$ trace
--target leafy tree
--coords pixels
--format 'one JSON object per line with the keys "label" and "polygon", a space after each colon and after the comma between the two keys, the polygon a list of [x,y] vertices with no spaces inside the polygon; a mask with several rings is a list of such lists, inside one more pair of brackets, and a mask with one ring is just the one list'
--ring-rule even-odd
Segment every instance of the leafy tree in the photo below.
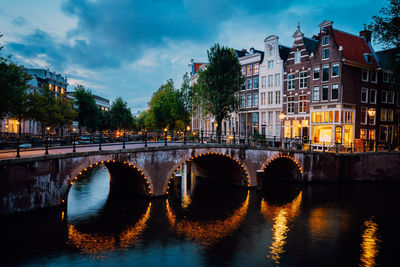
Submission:
{"label": "leafy tree", "polygon": [[227,118],[228,118],[230,113],[237,110],[239,105],[238,93],[239,93],[241,85],[244,81],[241,71],[241,66],[233,49],[216,44],[207,51],[209,63],[208,67],[204,71],[200,72],[197,89],[196,93],[200,96],[203,107],[207,110],[214,116],[217,123],[217,133],[218,139],[220,142],[222,133],[221,129],[222,121]]}
{"label": "leafy tree", "polygon": [[162,128],[176,129],[176,121],[180,120],[187,124],[190,120],[190,115],[185,106],[184,99],[183,95],[181,91],[175,89],[174,84],[172,80],[168,80],[167,83],[162,85],[153,95],[149,103],[150,108],[149,111],[149,116],[151,116],[154,121],[156,129],[164,129]]}
{"label": "leafy tree", "polygon": [[77,114],[77,119],[80,127],[86,127],[91,132],[96,130],[100,124],[100,111],[96,104],[95,100],[90,90],[85,88],[83,85],[77,85],[74,92],[75,102],[77,110],[78,116]]}
{"label": "leafy tree", "polygon": [[44,132],[44,127],[52,127],[56,125],[56,121],[61,118],[58,117],[58,112],[55,99],[51,90],[49,90],[48,86],[44,86],[33,90],[28,96],[29,106],[29,118],[37,121],[41,123],[42,127],[42,135]]}
{"label": "leafy tree", "polygon": [[130,109],[125,101],[120,97],[118,97],[113,103],[110,110],[111,122],[112,128],[116,130],[122,130],[133,129],[134,125],[134,119],[131,113]]}
{"label": "leafy tree", "polygon": [[58,116],[55,119],[56,125],[60,128],[61,134],[62,137],[63,135],[63,127],[71,124],[73,120],[77,117],[77,111],[74,109],[72,100],[65,97],[67,96],[63,95],[59,95],[56,99],[55,103],[57,110],[55,114]]}

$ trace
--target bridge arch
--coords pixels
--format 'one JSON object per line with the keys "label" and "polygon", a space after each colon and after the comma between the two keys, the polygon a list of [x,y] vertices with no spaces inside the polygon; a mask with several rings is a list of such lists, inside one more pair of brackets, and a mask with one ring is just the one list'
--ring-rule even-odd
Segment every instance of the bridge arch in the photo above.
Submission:
{"label": "bridge arch", "polygon": [[67,186],[63,191],[61,202],[65,204],[68,197],[69,192],[73,184],[77,181],[84,175],[93,168],[102,165],[106,166],[110,172],[109,166],[112,164],[120,164],[136,172],[143,180],[145,187],[145,196],[151,196],[154,190],[153,187],[153,183],[150,177],[144,169],[142,169],[134,163],[126,161],[121,161],[113,159],[103,159],[105,160],[94,161],[90,160],[80,165],[72,171],[68,179],[66,180]]}
{"label": "bridge arch", "polygon": [[229,159],[240,168],[241,172],[241,174],[244,178],[245,180],[244,184],[246,187],[250,187],[250,178],[248,170],[244,163],[243,163],[234,156],[219,152],[204,152],[202,153],[194,153],[190,156],[183,162],[180,163],[173,166],[172,170],[167,177],[169,177],[164,185],[163,189],[164,187],[163,193],[164,191],[167,196],[169,193],[171,188],[170,187],[175,175],[179,169],[183,167],[183,165],[204,157],[209,156],[214,156],[221,157],[227,159]]}
{"label": "bridge arch", "polygon": [[[286,154],[281,153],[270,159],[262,166],[262,175],[265,179],[266,175],[270,177],[275,175],[281,177],[279,178],[285,180],[298,181],[303,181],[303,170],[301,164],[293,156]],[[293,178],[288,179],[290,176]]]}

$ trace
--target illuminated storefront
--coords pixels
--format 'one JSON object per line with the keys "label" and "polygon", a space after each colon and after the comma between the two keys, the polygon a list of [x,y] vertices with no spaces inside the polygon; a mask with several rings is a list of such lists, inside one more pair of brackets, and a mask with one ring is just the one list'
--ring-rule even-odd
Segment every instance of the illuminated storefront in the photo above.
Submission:
{"label": "illuminated storefront", "polygon": [[352,109],[347,110],[343,109],[335,109],[317,110],[313,109],[311,112],[311,135],[313,143],[320,144],[332,144],[337,143],[341,144],[348,145],[354,141],[354,110]]}
{"label": "illuminated storefront", "polygon": [[297,118],[292,120],[288,119],[284,121],[284,137],[289,138],[301,138],[308,139],[309,122],[309,118]]}

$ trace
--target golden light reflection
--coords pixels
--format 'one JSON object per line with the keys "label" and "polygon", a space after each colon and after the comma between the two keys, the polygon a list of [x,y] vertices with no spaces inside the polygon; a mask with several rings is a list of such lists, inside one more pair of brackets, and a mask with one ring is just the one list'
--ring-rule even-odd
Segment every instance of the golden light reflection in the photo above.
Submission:
{"label": "golden light reflection", "polygon": [[184,195],[182,201],[182,207],[186,209],[187,208],[188,208],[192,201],[191,202],[191,197],[188,195]]}
{"label": "golden light reflection", "polygon": [[268,202],[263,199],[261,202],[261,213],[265,218],[273,221],[272,232],[272,243],[269,247],[270,251],[270,255],[268,257],[275,261],[276,264],[280,264],[281,253],[285,252],[284,247],[286,243],[287,234],[290,229],[288,224],[293,221],[300,213],[300,208],[302,200],[302,190],[293,201],[285,205],[281,206],[270,205]]}
{"label": "golden light reflection", "polygon": [[146,227],[146,223],[150,217],[151,207],[151,203],[149,204],[146,211],[141,217],[139,221],[133,226],[127,228],[124,232],[120,233],[118,237],[119,241],[119,245],[117,245],[116,237],[109,235],[104,236],[96,233],[88,233],[90,234],[83,233],[76,229],[74,225],[70,224],[68,227],[69,240],[68,243],[73,245],[84,253],[92,255],[96,257],[100,254],[103,253],[112,251],[118,248],[124,248],[129,246],[135,243]]}
{"label": "golden light reflection", "polygon": [[232,234],[236,230],[237,230],[243,221],[247,213],[249,202],[249,191],[245,200],[241,205],[232,215],[227,218],[223,220],[207,221],[191,221],[186,219],[176,222],[176,216],[170,208],[168,200],[166,200],[166,206],[168,219],[172,227],[175,226],[177,233],[184,235],[188,238],[192,239],[201,244],[205,246],[211,246],[216,243],[221,239]]}
{"label": "golden light reflection", "polygon": [[377,265],[375,260],[379,252],[379,244],[380,240],[377,235],[378,225],[379,224],[375,223],[372,219],[368,219],[370,220],[365,221],[363,226],[365,227],[364,231],[362,235],[361,250],[361,255],[360,259],[361,263],[360,266],[366,266],[368,267]]}

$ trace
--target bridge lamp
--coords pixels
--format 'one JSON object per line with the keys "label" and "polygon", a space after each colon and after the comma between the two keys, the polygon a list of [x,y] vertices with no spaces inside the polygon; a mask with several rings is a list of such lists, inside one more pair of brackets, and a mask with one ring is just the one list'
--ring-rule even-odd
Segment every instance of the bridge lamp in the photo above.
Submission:
{"label": "bridge lamp", "polygon": [[164,132],[167,132],[168,129],[166,128],[165,127]]}
{"label": "bridge lamp", "polygon": [[372,121],[376,114],[376,110],[372,108],[368,109],[368,114],[371,120]]}
{"label": "bridge lamp", "polygon": [[281,112],[279,115],[278,115],[280,120],[283,121],[285,118],[285,114]]}
{"label": "bridge lamp", "polygon": [[187,132],[188,131],[189,132],[191,128],[189,125],[186,127]]}

